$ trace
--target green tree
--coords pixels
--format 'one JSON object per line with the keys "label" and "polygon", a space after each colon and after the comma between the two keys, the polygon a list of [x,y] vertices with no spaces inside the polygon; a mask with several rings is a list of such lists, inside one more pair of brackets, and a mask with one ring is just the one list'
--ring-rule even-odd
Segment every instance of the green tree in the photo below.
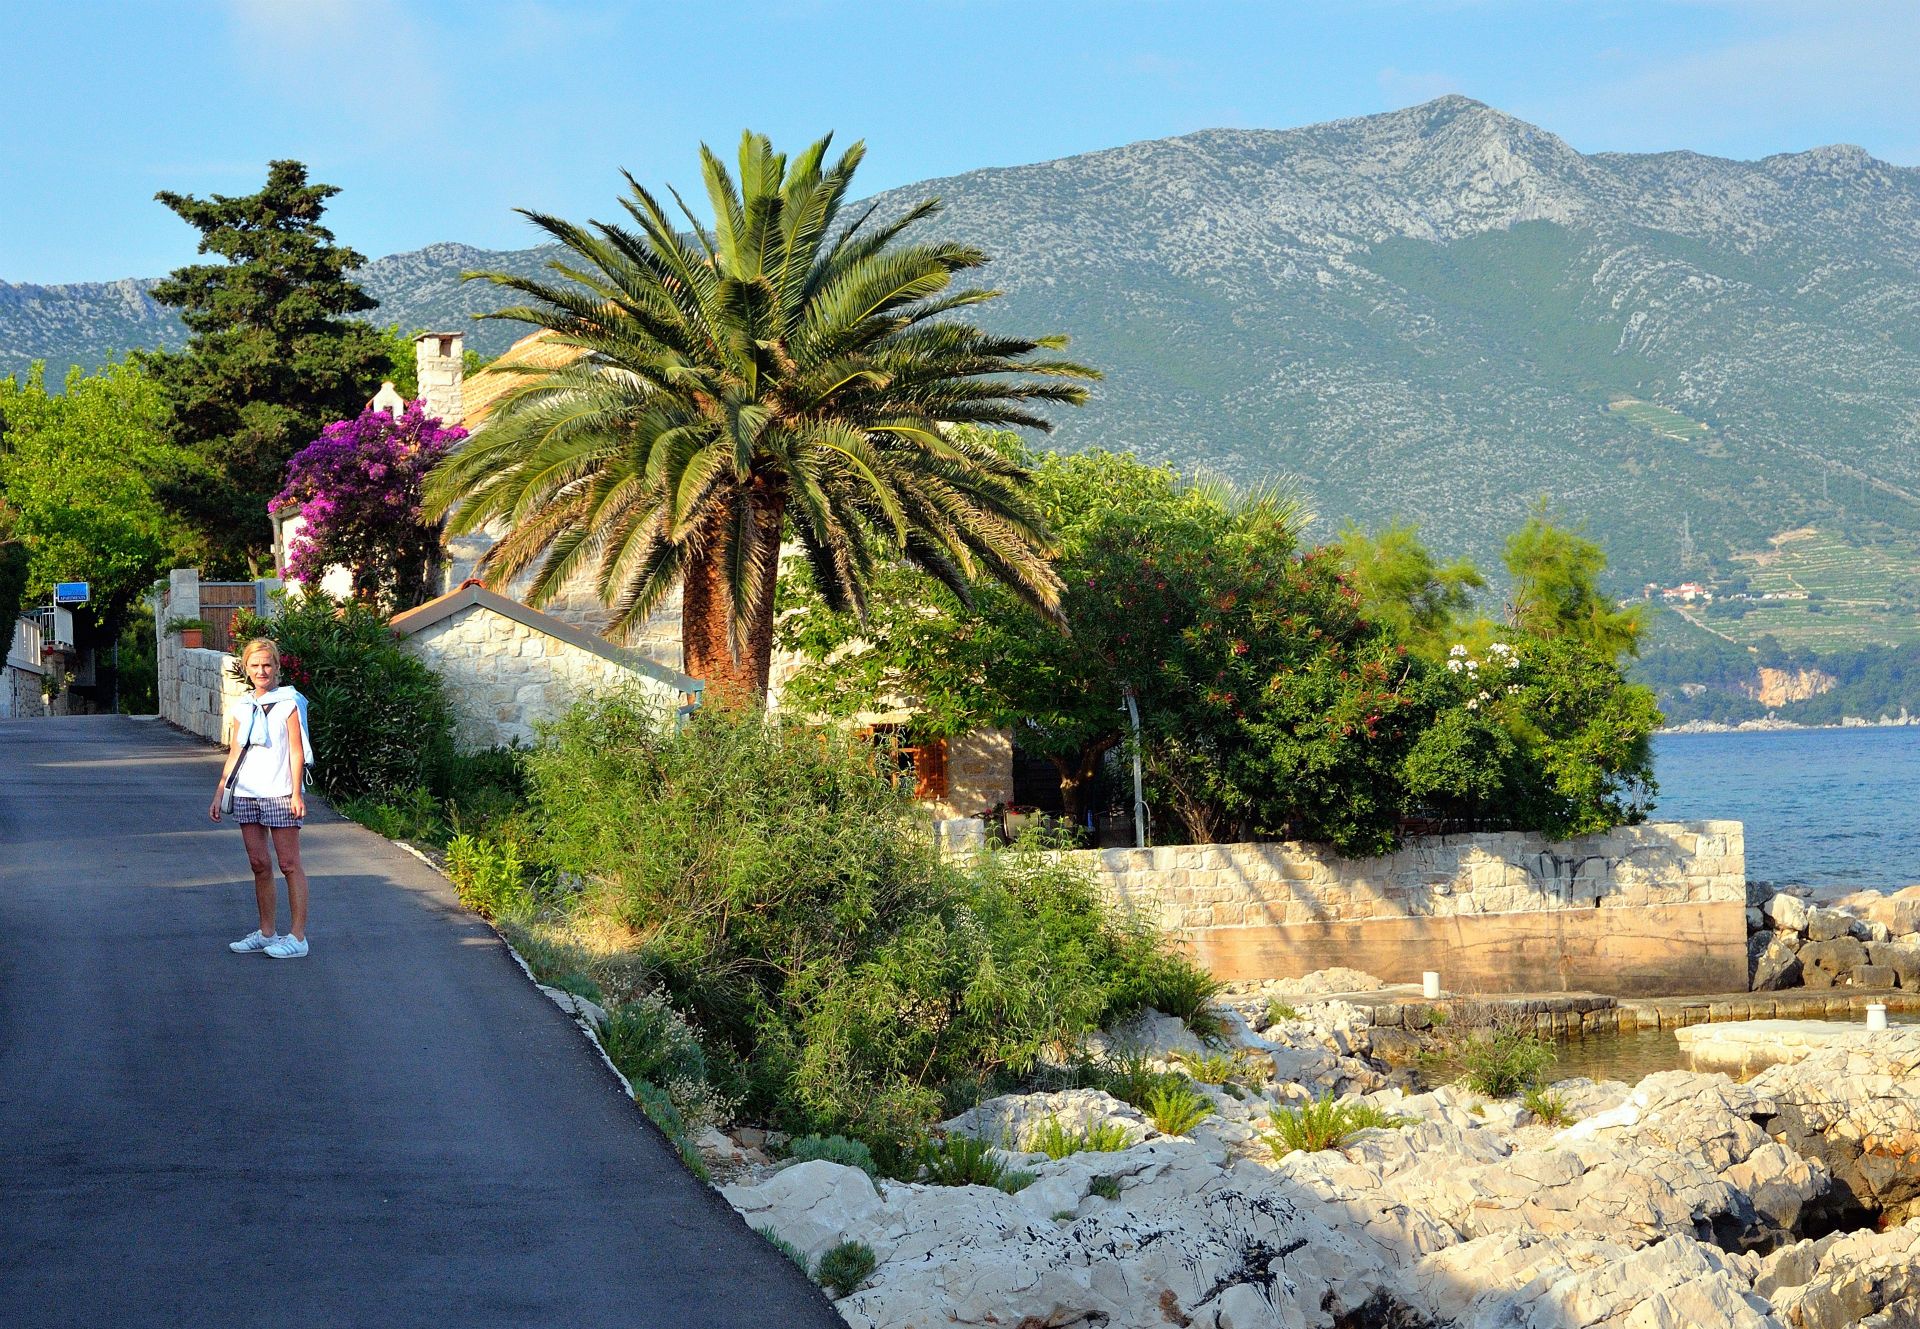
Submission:
{"label": "green tree", "polygon": [[1105,535],[1117,523],[1148,527],[1164,539],[1183,529],[1177,514],[1200,500],[1170,469],[1145,465],[1129,455],[1095,452],[1066,456],[1023,453],[1012,434],[973,440],[1015,456],[1031,469],[1034,504],[1057,540],[1056,569],[1064,585],[1060,609],[1072,626],[1070,633],[1002,585],[976,585],[971,607],[928,575],[896,564],[876,573],[864,618],[829,610],[805,566],[796,566],[783,581],[783,608],[780,644],[808,659],[783,692],[786,705],[835,718],[908,706],[915,738],[953,738],[981,728],[1013,727],[1023,751],[1049,759],[1059,772],[1065,815],[1079,822],[1103,757],[1126,737],[1122,700],[1141,627],[1124,614],[1109,613],[1104,603],[1139,574],[1138,551]]}
{"label": "green tree", "polygon": [[483,575],[498,587],[535,568],[528,597],[540,604],[585,569],[615,612],[612,632],[632,632],[676,585],[682,587],[684,665],[717,699],[748,704],[765,695],[774,633],[775,582],[783,533],[803,548],[821,593],[835,609],[862,610],[877,568],[898,559],[924,569],[969,601],[976,572],[989,574],[1050,611],[1060,587],[1045,557],[1050,539],[1026,495],[1023,467],[947,429],[952,422],[1047,428],[1033,403],[1083,401],[1090,369],[1034,354],[1061,342],[990,333],[940,316],[985,302],[997,293],[952,284],[987,256],[959,242],[906,243],[903,233],[938,210],[931,199],[880,225],[869,211],[844,226],[839,213],[864,149],[858,143],[828,167],[824,138],[790,161],[759,134],[742,138],[737,181],[710,150],[701,150],[713,228],[688,215],[680,225],[635,181],[622,205],[636,228],[526,214],[568,251],[551,265],[560,281],[478,273],[532,301],[491,315],[531,323],[587,353],[570,367],[535,377],[505,400],[485,430],[435,472],[429,500],[459,534],[502,520],[511,530],[486,556]]}
{"label": "green tree", "polygon": [[1595,648],[1611,659],[1636,652],[1645,617],[1640,607],[1620,608],[1599,588],[1599,578],[1606,565],[1606,555],[1597,543],[1549,521],[1544,513],[1537,513],[1507,541],[1504,561],[1513,581],[1512,624],[1545,639],[1567,637]]}
{"label": "green tree", "polygon": [[257,570],[271,547],[266,505],[283,483],[285,463],[329,421],[356,415],[390,369],[390,345],[378,330],[352,317],[375,305],[347,275],[365,261],[321,224],[325,201],[339,191],[333,186],[309,183],[301,162],[272,161],[264,188],[252,195],[201,199],[164,190],[156,197],[201,234],[198,251],[226,261],[180,267],[152,290],[156,301],[179,308],[192,337],[181,353],[147,353],[140,357],[161,386],[174,439],[193,453],[201,465],[172,469],[157,488],[164,502],[199,532],[211,573]]}
{"label": "green tree", "polygon": [[90,584],[94,609],[112,637],[128,607],[180,548],[186,534],[157,501],[146,476],[182,468],[186,459],[164,437],[165,412],[157,385],[133,366],[117,363],[90,375],[71,369],[62,394],[47,391],[39,364],[22,380],[0,379],[0,491],[12,512],[12,535],[28,553],[24,591],[30,600],[44,600],[58,581],[83,580]]}
{"label": "green tree", "polygon": [[1420,542],[1415,526],[1396,524],[1371,535],[1352,523],[1341,529],[1336,547],[1360,596],[1361,612],[1403,641],[1431,652],[1443,653],[1460,621],[1472,608],[1472,591],[1486,587],[1485,578],[1464,559],[1440,566]]}
{"label": "green tree", "polygon": [[16,536],[17,515],[4,499],[4,482],[0,480],[0,651],[10,642],[14,623],[23,607],[29,572],[30,557],[26,547]]}

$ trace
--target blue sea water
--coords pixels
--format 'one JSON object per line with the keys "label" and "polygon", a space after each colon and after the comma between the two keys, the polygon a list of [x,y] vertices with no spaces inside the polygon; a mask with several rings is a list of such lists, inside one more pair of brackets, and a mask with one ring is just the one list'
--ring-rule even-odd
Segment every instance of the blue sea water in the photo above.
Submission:
{"label": "blue sea water", "polygon": [[1656,735],[1654,742],[1658,796],[1654,817],[1661,820],[1730,819],[1744,821],[1748,878],[1753,881],[1890,889],[1920,883],[1920,726],[1729,733]]}

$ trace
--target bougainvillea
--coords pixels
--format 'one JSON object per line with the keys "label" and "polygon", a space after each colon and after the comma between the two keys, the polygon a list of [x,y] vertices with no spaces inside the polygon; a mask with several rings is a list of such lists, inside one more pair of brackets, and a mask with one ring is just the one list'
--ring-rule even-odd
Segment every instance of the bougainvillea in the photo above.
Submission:
{"label": "bougainvillea", "polygon": [[372,408],[353,419],[327,425],[318,438],[289,461],[286,485],[272,503],[276,511],[295,503],[306,527],[289,542],[286,574],[304,582],[317,583],[331,565],[350,569],[354,598],[397,611],[426,599],[439,545],[438,526],[425,518],[421,508],[423,478],[451,446],[466,437],[466,431],[426,415],[422,401],[414,401],[399,418]]}

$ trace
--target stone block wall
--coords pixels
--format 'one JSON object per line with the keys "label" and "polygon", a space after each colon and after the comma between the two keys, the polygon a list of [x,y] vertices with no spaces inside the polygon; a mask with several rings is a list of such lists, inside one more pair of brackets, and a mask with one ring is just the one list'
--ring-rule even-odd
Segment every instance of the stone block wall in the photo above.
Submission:
{"label": "stone block wall", "polygon": [[982,817],[996,805],[1013,801],[1013,744],[1011,731],[1003,729],[975,731],[948,742],[946,755],[947,797],[928,806],[937,820]]}
{"label": "stone block wall", "polygon": [[1343,860],[1322,847],[1295,843],[1204,845],[1078,852],[1119,907],[1167,932],[1220,978],[1288,978],[1337,963],[1368,971],[1390,981],[1417,981],[1424,970],[1438,970],[1449,987],[1481,991],[1600,991],[1631,995],[1746,990],[1744,827],[1736,821],[1707,821],[1626,827],[1561,843],[1518,832],[1415,839],[1390,856]]}
{"label": "stone block wall", "polygon": [[670,685],[477,604],[404,638],[403,647],[442,677],[454,712],[456,744],[467,750],[533,740],[538,725],[558,718],[583,696],[635,684],[669,710],[680,706],[685,698]]}

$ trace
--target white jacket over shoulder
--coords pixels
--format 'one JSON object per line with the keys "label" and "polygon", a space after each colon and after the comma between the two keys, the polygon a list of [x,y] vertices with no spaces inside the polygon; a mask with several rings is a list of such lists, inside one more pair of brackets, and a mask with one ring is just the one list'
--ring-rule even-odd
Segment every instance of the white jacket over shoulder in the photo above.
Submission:
{"label": "white jacket over shoulder", "polygon": [[287,798],[294,792],[294,774],[291,768],[290,725],[298,720],[305,765],[313,764],[313,748],[307,728],[306,699],[292,687],[282,686],[259,696],[249,694],[229,701],[227,718],[228,732],[237,735],[243,744],[251,743],[238,767],[234,788],[237,796],[259,798]]}

